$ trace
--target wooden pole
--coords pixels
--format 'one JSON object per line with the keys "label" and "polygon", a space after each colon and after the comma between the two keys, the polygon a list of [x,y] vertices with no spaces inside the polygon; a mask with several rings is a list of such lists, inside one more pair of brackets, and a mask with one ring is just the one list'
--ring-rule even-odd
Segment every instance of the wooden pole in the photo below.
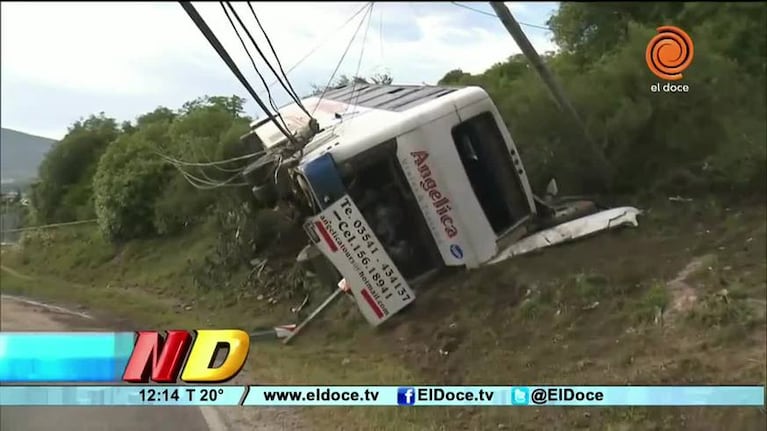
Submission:
{"label": "wooden pole", "polygon": [[559,108],[572,117],[582,134],[594,157],[601,181],[605,187],[609,170],[609,166],[603,153],[596,145],[589,134],[579,115],[566,96],[563,89],[538,54],[511,13],[503,2],[489,2],[494,11],[526,57],[532,64],[534,68],[547,87]]}

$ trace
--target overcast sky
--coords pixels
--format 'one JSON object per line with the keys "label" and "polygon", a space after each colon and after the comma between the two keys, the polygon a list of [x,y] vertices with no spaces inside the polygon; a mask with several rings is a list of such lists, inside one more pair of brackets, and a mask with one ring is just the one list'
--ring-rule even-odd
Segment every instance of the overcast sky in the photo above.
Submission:
{"label": "overcast sky", "polygon": [[[2,38],[0,69],[2,108],[1,126],[56,139],[64,136],[68,125],[82,117],[102,111],[120,121],[132,119],[161,105],[174,108],[201,95],[238,95],[248,98],[247,112],[256,118],[263,115],[177,2],[139,3],[35,3],[3,2],[0,8]],[[498,19],[448,3],[376,3],[368,22],[363,24],[337,74],[355,75],[359,63],[359,75],[389,72],[397,83],[436,83],[447,71],[458,68],[475,74],[520,51]],[[316,46],[316,51],[288,74],[296,91],[304,95],[313,85],[326,83],[364,14],[360,14],[339,31],[343,23],[365,4],[358,2],[331,3],[259,2],[251,3],[270,37],[286,71]],[[264,90],[218,2],[193,3],[254,86],[260,91]],[[543,26],[558,3],[507,2],[519,22]],[[555,49],[550,32],[529,26],[522,27],[539,52]],[[235,3],[235,9],[264,49],[268,49],[245,3]],[[492,14],[487,2],[463,3],[470,7]],[[288,101],[277,85],[272,91],[278,105]],[[275,79],[261,62],[257,63],[269,84]]]}

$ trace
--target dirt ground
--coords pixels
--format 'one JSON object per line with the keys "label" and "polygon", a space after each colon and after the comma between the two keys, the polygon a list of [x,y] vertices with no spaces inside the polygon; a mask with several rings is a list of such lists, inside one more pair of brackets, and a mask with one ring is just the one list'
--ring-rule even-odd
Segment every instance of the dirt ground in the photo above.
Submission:
{"label": "dirt ground", "polygon": [[[640,218],[640,227],[607,233],[494,265],[478,271],[448,274],[420,295],[413,308],[404,313],[375,340],[419,373],[424,384],[643,385],[688,385],[765,384],[767,369],[767,328],[764,321],[767,308],[767,265],[764,205],[755,207],[725,208],[718,212],[673,208],[673,212],[650,212]],[[597,409],[528,410],[493,413],[476,409],[450,409],[449,417],[457,429],[486,429],[497,426],[519,429],[550,429],[719,430],[732,425],[741,430],[764,429],[767,423],[764,410],[731,408],[607,408]]]}

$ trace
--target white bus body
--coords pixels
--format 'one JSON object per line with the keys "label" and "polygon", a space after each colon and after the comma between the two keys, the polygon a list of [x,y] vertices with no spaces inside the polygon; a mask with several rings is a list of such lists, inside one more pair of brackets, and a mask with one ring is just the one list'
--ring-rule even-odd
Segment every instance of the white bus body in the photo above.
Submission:
{"label": "white bus body", "polygon": [[[316,206],[313,223],[332,218],[328,211],[335,210],[338,217],[340,199],[350,199],[402,277],[411,283],[424,278],[445,266],[475,268],[490,261],[511,243],[526,233],[526,226],[537,212],[534,197],[517,149],[498,111],[487,93],[479,87],[454,88],[423,86],[388,86],[357,84],[327,91],[323,98],[311,97],[301,101],[318,122],[321,130],[305,146],[293,173],[308,184],[310,198]],[[261,145],[268,151],[285,145],[287,141],[272,122],[260,121],[252,125]],[[328,247],[319,247],[346,280],[360,280],[352,266],[361,274],[369,268],[358,262],[332,255]],[[296,104],[279,109],[280,115],[293,133],[310,120]],[[383,302],[380,306],[398,309],[403,305]],[[318,232],[307,231],[317,245]],[[368,318],[375,325],[387,317]],[[409,293],[403,294],[407,302],[412,301]],[[371,273],[384,270],[370,267]]]}

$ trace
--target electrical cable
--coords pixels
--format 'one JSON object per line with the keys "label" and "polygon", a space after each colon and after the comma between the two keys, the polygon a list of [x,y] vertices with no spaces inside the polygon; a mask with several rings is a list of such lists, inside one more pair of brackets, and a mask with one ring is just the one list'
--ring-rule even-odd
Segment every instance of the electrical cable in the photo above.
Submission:
{"label": "electrical cable", "polygon": [[[245,32],[246,36],[248,37],[258,53],[261,58],[270,70],[275,77],[280,78],[277,72],[268,60],[266,56],[258,45],[254,38],[250,32],[246,27],[239,15],[233,7],[230,2],[226,1],[227,4],[234,17],[239,23]],[[280,79],[280,82],[285,90],[286,90],[290,96],[290,93]],[[267,86],[266,82],[264,82],[264,86]]]}
{"label": "electrical cable", "polygon": [[[228,2],[220,1],[220,4],[231,26],[240,42],[248,57],[257,75],[260,79],[265,88],[267,86],[266,81],[258,69],[254,59],[249,50],[245,42],[230,15],[229,11],[227,11],[227,6],[235,16],[242,27],[249,36],[249,32],[237,15],[232,5]],[[267,93],[268,99],[272,108],[275,112],[276,117],[280,119],[285,129],[290,130],[290,129],[282,116],[272,95],[267,87]],[[255,42],[251,36],[251,40],[255,45]]]}
{"label": "electrical cable", "polygon": [[[313,109],[312,114],[316,111],[330,86],[333,80],[348,52],[358,33],[362,26],[365,21],[365,15],[358,25],[355,31],[345,49],[341,57],[322,92],[317,102],[317,103]],[[368,3],[368,8],[372,8],[373,2]]]}
{"label": "electrical cable", "polygon": [[238,161],[263,155],[263,151],[248,154],[219,161],[215,162],[185,162],[171,157],[156,151],[154,152],[159,156],[171,160],[175,163],[182,165],[191,166],[210,166]]}
{"label": "electrical cable", "polygon": [[[484,15],[495,18],[499,17],[494,13],[484,11],[465,5],[455,2],[451,1],[450,3],[456,6]],[[527,26],[533,28],[551,31],[551,28],[544,26],[516,21],[521,25]]]}
{"label": "electrical cable", "polygon": [[241,172],[236,173],[225,180],[221,181],[211,179],[204,171],[200,171],[203,178],[200,178],[196,175],[186,170],[182,167],[173,163],[168,160],[165,160],[180,172],[182,176],[186,179],[188,183],[196,188],[199,188],[203,186],[207,189],[211,189],[219,187],[244,185],[246,183],[241,183],[229,184],[235,179],[241,176]]}
{"label": "electrical cable", "polygon": [[[232,170],[235,174],[225,180],[215,180],[209,177],[204,170],[199,166],[215,166],[223,162],[227,162],[231,160],[203,163],[205,162],[184,162],[156,151],[154,152],[162,159],[176,168],[189,183],[194,186],[201,184],[211,188],[226,186],[234,186],[230,182],[241,175],[244,168]],[[195,174],[183,168],[184,165],[191,166],[198,166],[200,174],[203,178],[200,178]],[[233,159],[243,159],[245,156],[241,156]],[[247,155],[249,158],[253,155]]]}
{"label": "electrical cable", "polygon": [[[225,187],[239,187],[248,186],[249,184],[245,182],[241,183],[230,183],[235,179],[241,176],[239,174],[233,175],[225,181],[218,183],[211,184],[206,181],[199,178],[187,172],[180,170],[181,173],[188,182],[194,187],[201,190],[211,190],[216,188]],[[193,182],[197,180],[197,183]]]}
{"label": "electrical cable", "polygon": [[[204,145],[188,145],[188,151],[189,157],[193,160],[205,160],[210,161],[206,151]],[[215,180],[209,176],[204,168],[198,168],[199,175],[212,185],[212,184],[216,184],[219,180]],[[186,171],[191,174],[191,170]]]}
{"label": "electrical cable", "polygon": [[191,3],[186,1],[179,3],[218,54],[247,90],[267,116],[291,143],[296,143],[295,138],[285,129],[278,123],[275,117],[269,110],[239,69],[231,57],[218,39]]}
{"label": "electrical cable", "polygon": [[384,62],[384,47],[383,26],[383,11],[382,9],[379,13],[379,37],[380,57],[382,62]]}
{"label": "electrical cable", "polygon": [[283,87],[301,109],[311,118],[311,116],[308,111],[304,106],[300,98],[291,84],[284,70],[274,47],[268,35],[257,16],[255,11],[252,6],[249,0],[247,4],[271,51],[276,61],[278,67],[285,81],[284,85],[277,76],[278,80]]}
{"label": "electrical cable", "polygon": [[[202,160],[212,164],[210,166],[217,172],[221,172],[226,174],[237,173],[241,173],[245,170],[246,166],[239,166],[235,169],[231,168],[224,168],[219,166],[220,162],[212,162],[211,158],[202,148],[202,146],[193,146],[192,149],[197,149],[200,151],[196,151],[191,155],[194,160]],[[206,173],[206,169],[202,168],[198,168],[200,175],[207,180],[211,182],[219,181],[212,178]]]}
{"label": "electrical cable", "polygon": [[236,178],[241,177],[243,169],[238,169],[231,172],[237,172],[227,179],[222,181],[214,180],[209,177],[204,170],[200,169],[200,174],[205,178],[200,178],[194,174],[186,170],[179,164],[174,162],[174,159],[161,155],[164,160],[178,170],[187,181],[191,185],[198,189],[204,186],[205,189],[211,189],[219,187],[229,187],[246,185],[246,183],[241,183],[229,184]]}
{"label": "electrical cable", "polygon": [[[368,32],[370,28],[370,24],[372,20],[373,9],[376,4],[372,3],[367,15],[367,23],[365,31],[362,39],[360,53],[358,60],[357,67],[355,74],[353,77],[352,90],[350,94],[350,102],[353,96],[355,100],[351,103],[350,103],[349,107],[355,108],[359,99],[361,91],[355,95],[355,90],[358,82],[358,78],[363,58],[366,45],[367,37]],[[356,115],[352,115],[352,117],[356,117]]]}
{"label": "electrical cable", "polygon": [[[211,179],[202,168],[205,167],[212,167],[220,172],[231,173],[236,173],[235,177],[242,174],[246,167],[231,168],[225,168],[218,165],[221,165],[250,159],[263,155],[264,151],[255,152],[218,161],[198,162],[189,162],[180,160],[158,151],[153,152],[162,159],[176,168],[192,186],[196,186],[195,181],[200,182],[208,186],[233,186],[225,181],[219,181]],[[185,170],[184,166],[193,167],[197,167],[206,181],[201,180],[190,172]],[[207,156],[203,154],[202,158],[210,160]],[[229,181],[233,180],[230,177]]]}
{"label": "electrical cable", "polygon": [[[320,42],[311,49],[294,64],[289,68],[287,69],[286,73],[290,73],[307,59],[330,39],[330,35],[331,36],[338,32],[345,27],[356,17],[366,9],[370,5],[366,4],[359,9],[351,16],[340,26],[336,28],[333,32],[326,34]],[[268,88],[270,88],[277,84],[280,81],[276,80],[269,84]],[[262,94],[266,93],[263,90],[261,93]]]}

